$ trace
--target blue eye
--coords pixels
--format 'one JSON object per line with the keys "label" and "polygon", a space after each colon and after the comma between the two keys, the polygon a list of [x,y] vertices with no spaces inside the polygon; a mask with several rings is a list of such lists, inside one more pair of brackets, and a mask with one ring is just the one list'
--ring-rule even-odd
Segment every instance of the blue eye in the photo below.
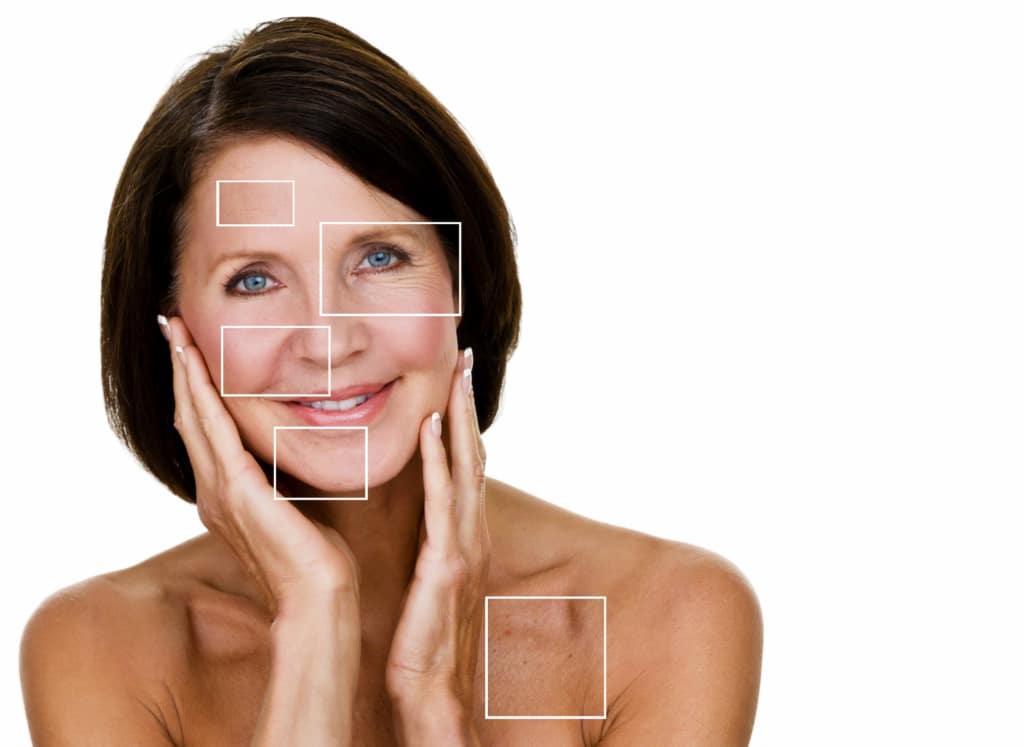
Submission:
{"label": "blue eye", "polygon": [[268,278],[264,275],[253,274],[243,278],[240,282],[241,286],[246,290],[252,292],[258,292],[266,289],[268,282]]}
{"label": "blue eye", "polygon": [[373,267],[381,267],[388,266],[385,264],[375,264],[375,260],[387,259],[389,256],[393,256],[393,253],[386,251],[381,250],[374,252],[367,257]]}
{"label": "blue eye", "polygon": [[[363,262],[367,264],[368,269],[374,272],[380,272],[389,271],[395,269],[410,259],[409,254],[400,248],[392,246],[374,248],[364,256]],[[364,266],[361,262],[360,267]]]}
{"label": "blue eye", "polygon": [[241,296],[252,296],[261,295],[281,285],[266,272],[256,269],[248,269],[236,274],[225,283],[225,290],[232,295]]}

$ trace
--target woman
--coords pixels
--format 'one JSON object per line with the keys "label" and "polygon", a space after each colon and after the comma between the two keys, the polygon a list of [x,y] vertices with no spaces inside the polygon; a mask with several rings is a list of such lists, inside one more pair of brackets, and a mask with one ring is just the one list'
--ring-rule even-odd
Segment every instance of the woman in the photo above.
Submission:
{"label": "woman", "polygon": [[[22,672],[28,718],[36,744],[327,744],[740,745],[749,741],[760,677],[761,625],[757,601],[740,572],[714,553],[585,519],[486,476],[482,434],[495,418],[506,362],[517,342],[520,302],[511,221],[486,166],[449,113],[399,65],[353,33],[318,18],[289,18],[260,25],[235,44],[212,52],[181,76],[159,102],[129,155],[114,197],[106,243],[102,305],[103,386],[112,424],[143,465],[180,497],[196,504],[207,532],[130,568],[95,577],[49,597],[30,620],[23,637]],[[286,193],[256,186],[286,183]]]}

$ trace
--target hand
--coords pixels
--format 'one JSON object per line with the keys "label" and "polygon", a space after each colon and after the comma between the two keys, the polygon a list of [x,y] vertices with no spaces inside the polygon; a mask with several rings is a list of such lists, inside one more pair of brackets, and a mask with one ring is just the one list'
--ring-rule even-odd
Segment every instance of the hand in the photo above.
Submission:
{"label": "hand", "polygon": [[272,500],[273,490],[257,460],[243,446],[236,425],[211,381],[208,369],[182,318],[172,316],[164,330],[170,344],[176,410],[174,424],[184,441],[195,476],[197,509],[202,522],[212,532],[224,540],[258,584],[276,621],[281,611],[301,617],[313,606],[325,599],[342,602],[342,608],[333,607],[359,631],[358,596],[358,566],[353,553],[338,532],[304,516],[291,502]]}
{"label": "hand", "polygon": [[[486,524],[484,467],[486,457],[471,391],[464,391],[464,369],[472,366],[471,350],[462,355],[452,382],[447,410],[452,451],[452,474],[449,470],[444,443],[433,431],[431,417],[422,422],[420,432],[425,498],[421,543],[414,573],[390,649],[386,670],[386,688],[398,707],[398,719],[421,719],[415,709],[453,706],[467,720],[471,714],[474,679],[490,553],[490,540]],[[439,714],[421,713],[425,719]]]}

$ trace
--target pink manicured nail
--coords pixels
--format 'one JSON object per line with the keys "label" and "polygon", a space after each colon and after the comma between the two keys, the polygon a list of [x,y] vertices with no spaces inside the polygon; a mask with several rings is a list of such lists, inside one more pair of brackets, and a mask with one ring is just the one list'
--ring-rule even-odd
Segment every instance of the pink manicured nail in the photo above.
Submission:
{"label": "pink manicured nail", "polygon": [[439,413],[435,412],[432,415],[432,429],[436,437],[440,437],[442,430],[441,421]]}
{"label": "pink manicured nail", "polygon": [[470,368],[465,368],[464,371],[463,378],[464,392],[468,394],[471,389],[472,377]]}
{"label": "pink manicured nail", "polygon": [[466,368],[471,370],[473,366],[473,353],[471,347],[467,347],[464,352],[464,360]]}
{"label": "pink manicured nail", "polygon": [[186,363],[186,360],[184,352],[183,347],[179,345],[176,345],[175,348],[182,363]]}
{"label": "pink manicured nail", "polygon": [[167,318],[161,314],[158,314],[157,319],[162,335],[168,340],[170,339],[169,332],[169,326]]}

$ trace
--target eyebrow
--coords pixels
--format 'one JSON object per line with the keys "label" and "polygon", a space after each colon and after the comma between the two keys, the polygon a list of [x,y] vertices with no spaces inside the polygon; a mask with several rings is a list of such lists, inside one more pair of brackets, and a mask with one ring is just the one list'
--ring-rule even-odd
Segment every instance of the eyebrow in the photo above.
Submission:
{"label": "eyebrow", "polygon": [[245,248],[240,248],[215,256],[210,266],[210,272],[211,274],[224,264],[234,261],[265,262],[282,259],[282,255],[278,252]]}
{"label": "eyebrow", "polygon": [[[369,225],[358,231],[348,239],[349,243],[402,236],[422,242],[430,234],[425,230],[432,224],[428,223],[414,224],[401,224],[386,223],[377,225]],[[210,267],[211,274],[225,263],[235,261],[264,262],[284,260],[286,256],[276,251],[242,247],[216,255]],[[336,247],[338,242],[327,240],[325,235],[325,247],[329,245]]]}
{"label": "eyebrow", "polygon": [[[356,232],[349,240],[354,241],[364,241],[370,239],[378,239],[399,236],[405,236],[412,239],[422,240],[431,234],[426,229],[431,225],[430,223],[404,224],[385,223],[378,225],[370,225]],[[332,227],[329,221],[328,225],[321,227],[321,230]],[[336,223],[332,225],[346,225],[344,224]],[[328,238],[325,231],[324,239]]]}

